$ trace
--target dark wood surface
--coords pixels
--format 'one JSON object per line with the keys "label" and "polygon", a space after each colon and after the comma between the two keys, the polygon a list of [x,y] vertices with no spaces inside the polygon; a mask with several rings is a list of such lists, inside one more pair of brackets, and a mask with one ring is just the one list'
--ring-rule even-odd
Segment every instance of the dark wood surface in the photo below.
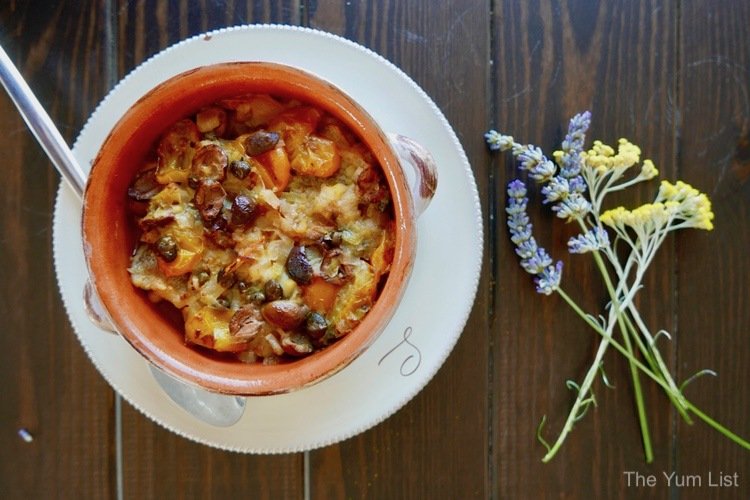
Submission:
{"label": "dark wood surface", "polygon": [[[560,299],[537,295],[528,276],[520,270],[503,224],[504,185],[517,173],[509,157],[488,153],[481,135],[492,126],[551,151],[563,136],[568,117],[585,108],[593,111],[591,134],[612,144],[622,135],[631,139],[657,164],[663,178],[685,180],[711,195],[717,220],[714,232],[686,231],[667,240],[646,279],[639,305],[650,328],[670,330],[674,339],[661,346],[680,381],[704,367],[718,371],[718,378],[700,378],[685,391],[692,402],[744,437],[750,437],[750,258],[750,3],[706,0],[605,2],[576,0],[520,2],[515,0],[305,1],[9,1],[0,4],[0,41],[71,144],[95,106],[121,77],[154,53],[193,34],[235,24],[272,22],[307,26],[343,35],[383,55],[407,72],[440,106],[462,141],[479,186],[487,238],[482,276],[475,306],[458,344],[435,378],[401,410],[378,426],[343,442],[310,452],[275,456],[249,456],[215,450],[167,432],[119,399],[90,363],[71,330],[59,296],[52,262],[51,225],[58,178],[6,95],[0,96],[0,139],[4,177],[0,185],[0,318],[0,376],[5,381],[0,402],[0,498],[665,498],[748,498],[750,494],[750,454],[703,424],[684,425],[655,386],[643,380],[656,460],[644,463],[626,363],[612,352],[606,359],[607,374],[617,388],[596,387],[598,406],[578,424],[552,464],[541,464],[544,449],[535,439],[537,425],[546,414],[548,440],[561,427],[573,398],[563,381],[582,378],[595,352],[595,338]],[[532,213],[541,242],[566,263],[564,285],[591,310],[601,307],[606,294],[586,258],[564,256],[568,230],[542,209]],[[648,200],[656,189],[653,183],[628,192],[620,200],[631,206]],[[656,475],[656,487],[628,486],[627,471]],[[701,477],[701,487],[669,486],[663,474]],[[739,487],[711,487],[708,474],[737,474]],[[17,435],[23,427],[35,437],[29,444]]]}

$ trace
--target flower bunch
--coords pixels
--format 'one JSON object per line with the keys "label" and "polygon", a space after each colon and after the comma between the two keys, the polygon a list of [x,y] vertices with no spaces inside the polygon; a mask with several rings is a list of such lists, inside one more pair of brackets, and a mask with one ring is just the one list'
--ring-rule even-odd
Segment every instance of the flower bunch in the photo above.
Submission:
{"label": "flower bunch", "polygon": [[[491,130],[484,137],[492,151],[510,151],[518,161],[519,169],[541,186],[542,203],[549,206],[556,216],[580,227],[580,233],[570,238],[566,244],[571,254],[591,254],[606,286],[609,302],[604,315],[587,314],[561,287],[562,261],[554,261],[535,241],[527,212],[527,186],[518,179],[508,184],[507,224],[523,269],[534,276],[537,292],[547,295],[557,293],[599,336],[601,340],[591,366],[580,383],[568,381],[567,385],[577,391],[576,400],[556,441],[551,446],[542,438],[543,419],[538,431],[538,438],[548,449],[543,461],[552,459],[574,426],[596,400],[591,388],[602,367],[604,355],[610,346],[625,356],[629,364],[646,461],[651,463],[653,455],[641,385],[641,375],[645,375],[660,386],[685,420],[692,424],[691,414],[696,416],[741,446],[750,449],[750,443],[730,431],[694,406],[683,394],[683,387],[698,375],[711,372],[705,369],[678,386],[654,343],[660,334],[670,336],[663,330],[654,335],[644,323],[633,301],[641,287],[645,272],[667,235],[673,231],[688,228],[712,230],[714,217],[709,197],[680,180],[673,184],[663,180],[653,202],[631,209],[620,206],[609,210],[603,210],[604,201],[609,194],[655,178],[659,173],[652,160],[641,160],[641,149],[626,139],[619,140],[616,148],[595,140],[589,151],[584,149],[585,137],[591,121],[591,113],[585,112],[572,117],[560,150],[554,152],[550,161],[537,146],[517,143],[513,137]],[[614,251],[619,243],[627,246],[627,253]]]}

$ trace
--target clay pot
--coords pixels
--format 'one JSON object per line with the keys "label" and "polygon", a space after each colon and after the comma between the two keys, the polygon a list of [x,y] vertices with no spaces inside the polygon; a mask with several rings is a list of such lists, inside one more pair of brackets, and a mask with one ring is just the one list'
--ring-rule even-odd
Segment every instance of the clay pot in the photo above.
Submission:
{"label": "clay pot", "polygon": [[[105,141],[92,167],[84,197],[83,222],[83,246],[93,289],[114,328],[147,360],[178,379],[214,392],[237,395],[258,395],[279,393],[298,389],[336,373],[353,360],[377,338],[393,314],[405,289],[415,257],[416,232],[415,221],[434,193],[436,186],[435,164],[426,151],[406,138],[385,134],[364,109],[332,84],[299,69],[271,63],[237,62],[200,67],[169,79],[140,98],[118,122]],[[211,354],[185,344],[181,318],[148,300],[145,293],[132,286],[127,268],[137,239],[128,221],[127,190],[135,175],[163,132],[173,123],[216,101],[249,93],[266,93],[300,100],[325,110],[348,126],[372,152],[381,165],[391,192],[396,222],[395,253],[390,273],[378,299],[363,321],[350,333],[332,345],[305,358],[277,365],[245,364],[234,359]]]}

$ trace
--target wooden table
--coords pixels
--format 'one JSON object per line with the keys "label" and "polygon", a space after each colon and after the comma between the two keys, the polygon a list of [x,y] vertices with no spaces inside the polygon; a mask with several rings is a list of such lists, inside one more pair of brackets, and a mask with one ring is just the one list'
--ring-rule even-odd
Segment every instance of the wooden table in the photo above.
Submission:
{"label": "wooden table", "polygon": [[[704,368],[714,368],[719,377],[698,379],[685,390],[691,401],[745,438],[750,437],[750,306],[750,3],[723,1],[524,2],[511,0],[312,1],[27,1],[15,0],[0,5],[0,40],[69,141],[73,141],[95,106],[121,77],[154,53],[193,34],[234,24],[277,23],[307,26],[340,34],[380,53],[407,72],[441,107],[464,145],[480,189],[487,237],[482,278],[473,313],[456,347],[433,381],[400,411],[376,427],[343,442],[305,453],[270,456],[238,455],[196,444],[160,428],[119,398],[92,366],[71,330],[56,286],[51,247],[51,223],[58,178],[6,96],[0,96],[0,141],[4,176],[0,186],[0,318],[0,377],[5,381],[0,402],[0,498],[483,498],[598,497],[747,498],[750,494],[750,454],[703,424],[685,425],[656,386],[643,379],[655,454],[654,463],[645,465],[626,363],[613,352],[606,359],[607,374],[617,389],[596,385],[598,406],[584,417],[552,463],[541,464],[544,449],[535,438],[537,425],[546,413],[548,440],[561,426],[574,397],[564,380],[581,380],[594,355],[597,340],[559,298],[535,295],[530,278],[520,269],[503,224],[504,186],[517,173],[509,156],[490,154],[483,140],[484,131],[494,126],[551,151],[561,139],[570,116],[586,108],[593,111],[591,134],[611,143],[626,135],[654,160],[665,179],[683,179],[711,195],[716,216],[714,232],[686,231],[669,238],[647,276],[639,305],[650,327],[669,330],[674,340],[660,344],[679,381]],[[606,295],[588,258],[566,256],[565,286],[589,308],[602,307]],[[566,229],[545,210],[532,211],[540,238],[556,256],[565,256]],[[628,192],[620,201],[631,206],[653,197],[657,181]],[[664,475],[674,472],[687,480],[687,487],[670,486]],[[739,486],[710,486],[728,474]],[[654,487],[636,484],[636,477],[656,476]],[[27,444],[17,432],[25,428],[34,438]]]}

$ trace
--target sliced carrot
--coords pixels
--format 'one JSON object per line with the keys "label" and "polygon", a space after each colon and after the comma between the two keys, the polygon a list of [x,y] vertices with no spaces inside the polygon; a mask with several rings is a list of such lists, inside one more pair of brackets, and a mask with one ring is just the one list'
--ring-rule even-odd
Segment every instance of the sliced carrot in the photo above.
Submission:
{"label": "sliced carrot", "polygon": [[291,153],[291,168],[301,174],[324,178],[332,176],[339,170],[341,163],[341,158],[337,147],[333,141],[315,136],[309,136]]}
{"label": "sliced carrot", "polygon": [[330,283],[321,278],[317,277],[312,280],[311,284],[303,287],[303,299],[308,306],[313,310],[320,312],[327,313],[330,311],[334,304],[340,287]]}
{"label": "sliced carrot", "polygon": [[274,192],[281,192],[286,188],[291,178],[291,172],[290,163],[286,151],[282,145],[273,149],[256,157],[259,166],[258,171],[266,187],[273,187]]}

